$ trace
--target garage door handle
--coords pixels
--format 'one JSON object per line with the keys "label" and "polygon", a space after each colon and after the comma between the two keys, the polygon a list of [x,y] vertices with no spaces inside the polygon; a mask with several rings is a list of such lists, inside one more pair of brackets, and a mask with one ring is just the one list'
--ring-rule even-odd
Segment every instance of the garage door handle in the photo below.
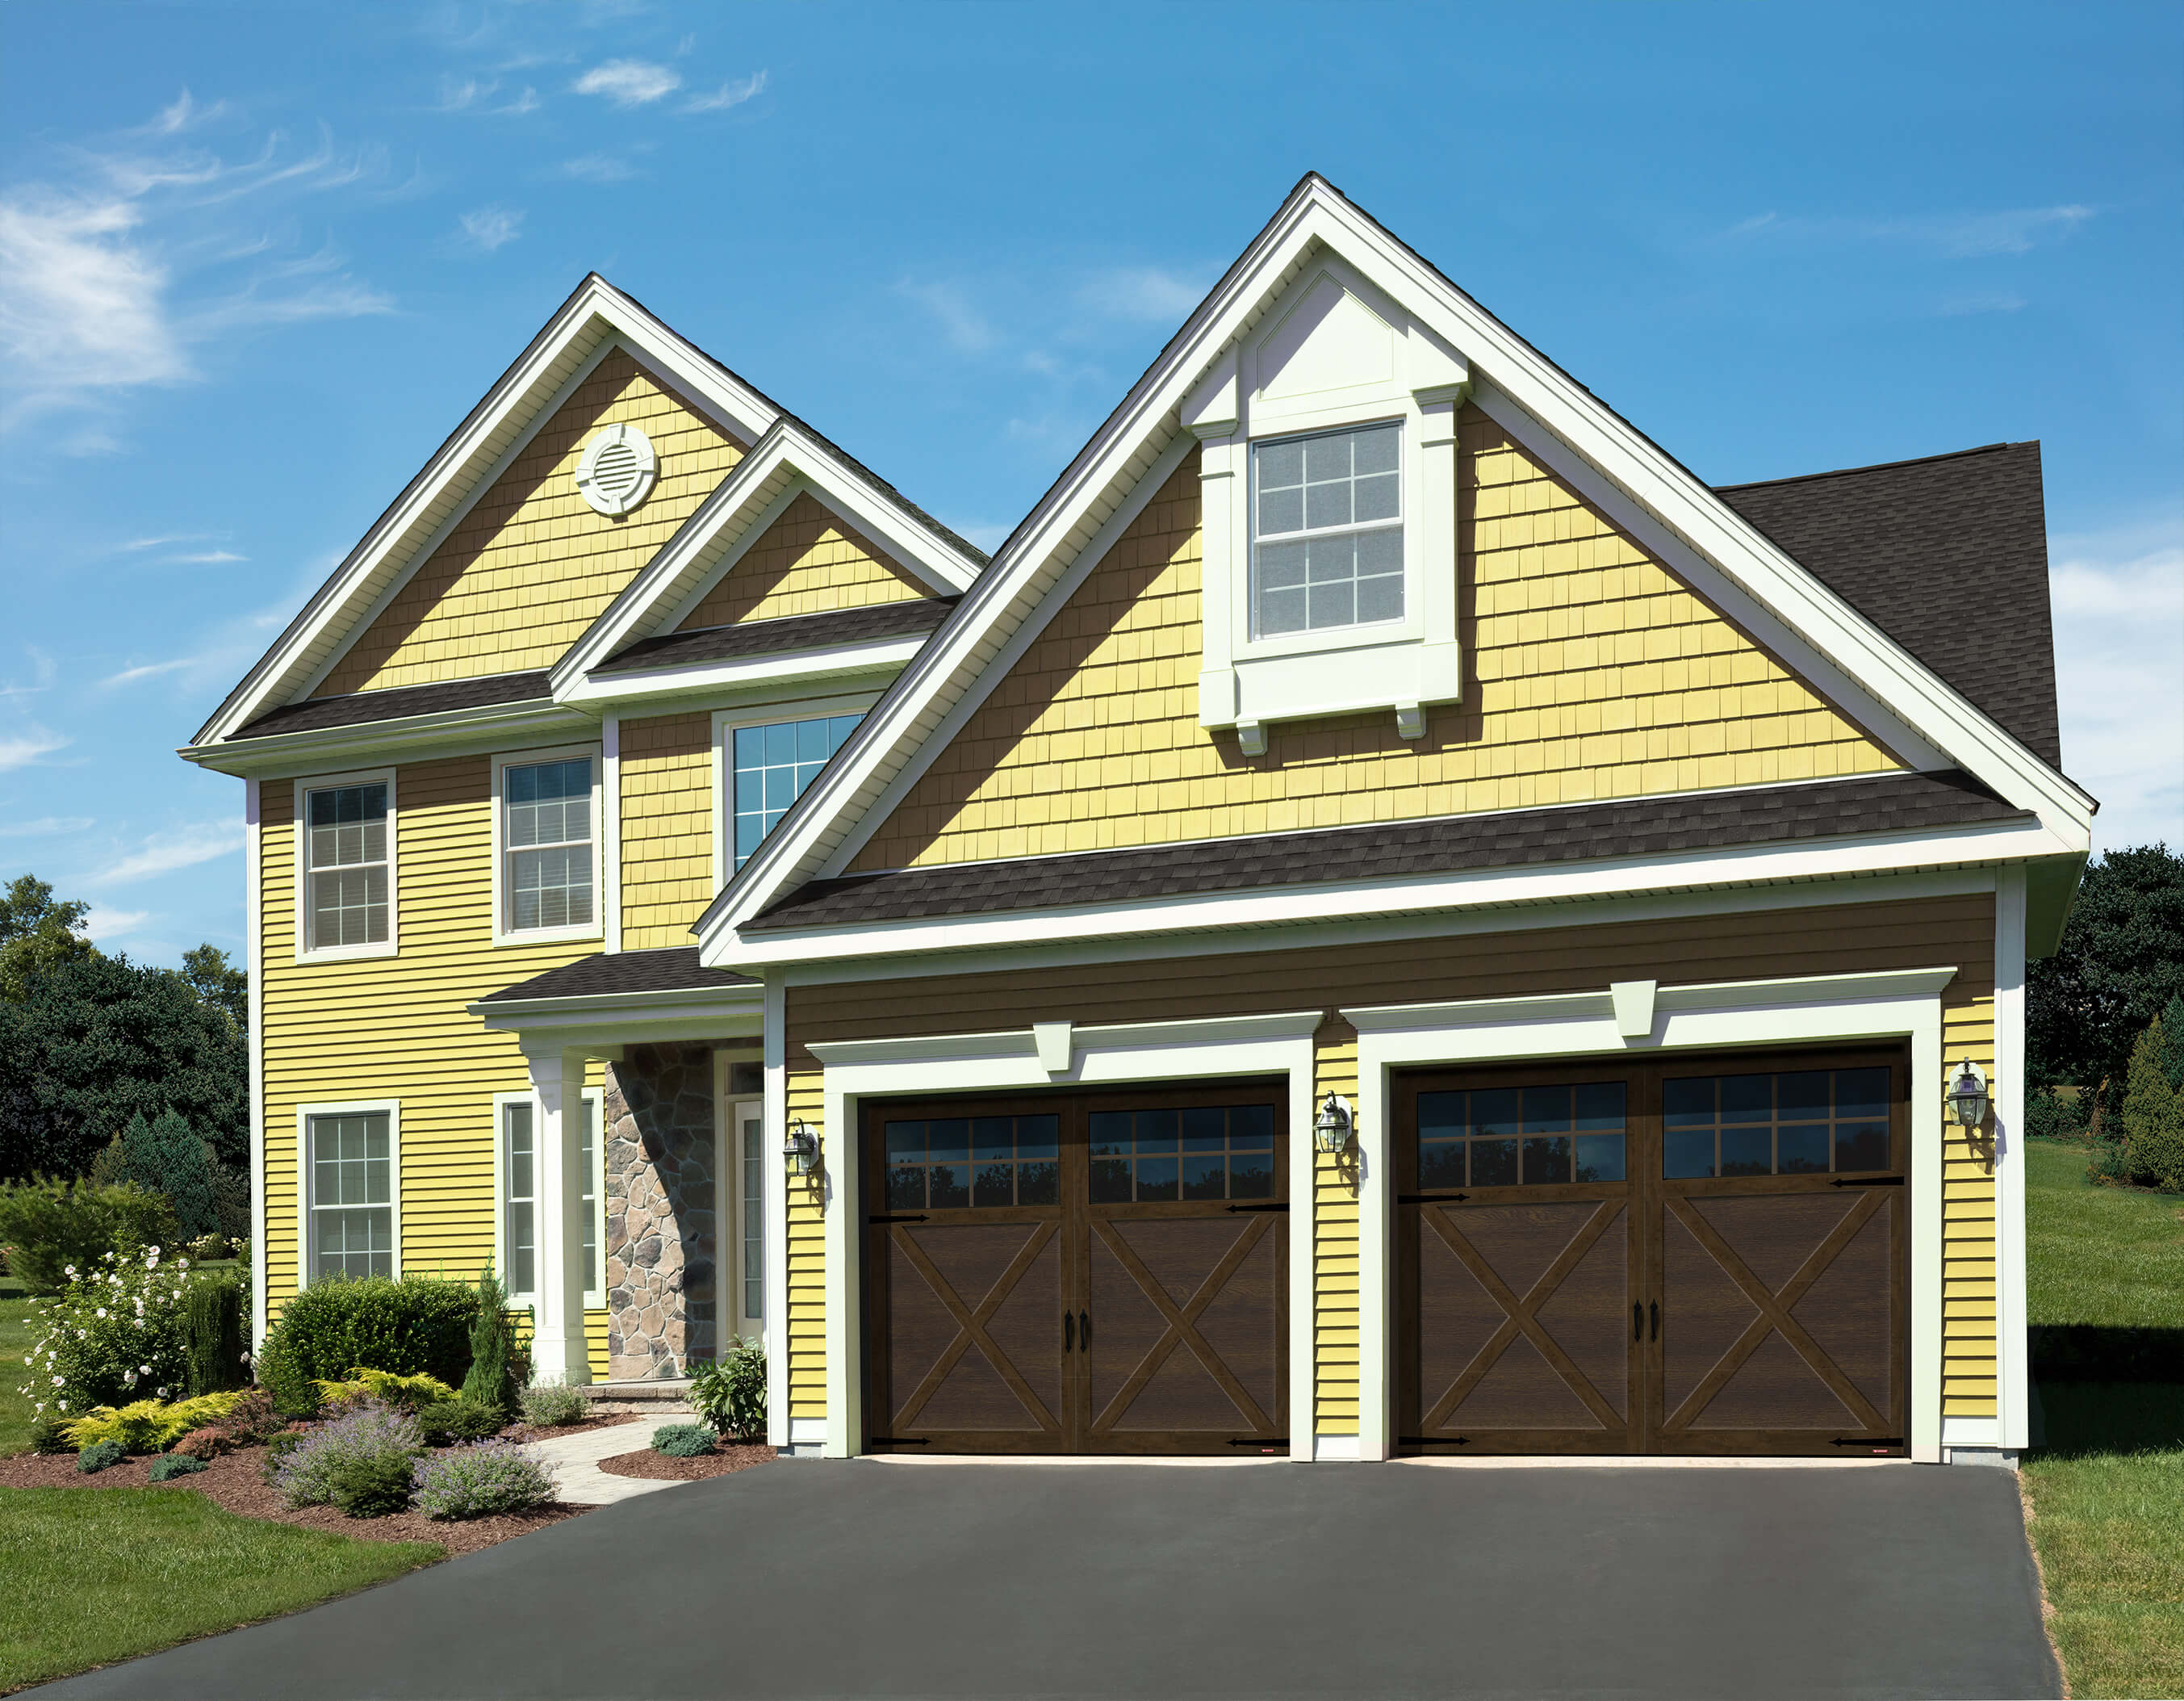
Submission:
{"label": "garage door handle", "polygon": [[1072,1314],[1064,1312],[1064,1352],[1074,1351],[1075,1322]]}
{"label": "garage door handle", "polygon": [[1634,1302],[1633,1309],[1634,1342],[1642,1341],[1644,1336],[1644,1308],[1642,1303]]}
{"label": "garage door handle", "polygon": [[1660,1310],[1659,1303],[1658,1299],[1650,1304],[1651,1337],[1652,1341],[1658,1341],[1659,1330]]}
{"label": "garage door handle", "polygon": [[1088,1312],[1080,1311],[1078,1314],[1078,1333],[1081,1347],[1087,1352],[1089,1348],[1091,1330]]}

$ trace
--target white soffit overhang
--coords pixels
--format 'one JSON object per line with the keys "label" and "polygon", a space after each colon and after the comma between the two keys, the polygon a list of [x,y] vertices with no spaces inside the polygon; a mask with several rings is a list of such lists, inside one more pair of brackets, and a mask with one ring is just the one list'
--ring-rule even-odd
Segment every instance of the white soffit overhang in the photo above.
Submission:
{"label": "white soffit overhang", "polygon": [[594,273],[588,276],[341,565],[192,741],[194,746],[218,741],[267,711],[307,696],[345,648],[461,520],[586,376],[617,346],[674,386],[725,432],[744,443],[755,443],[782,416],[779,408]]}
{"label": "white soffit overhang", "polygon": [[902,505],[851,471],[814,435],[785,415],[779,418],[552,670],[552,689],[558,701],[577,694],[587,673],[632,644],[675,629],[802,494],[807,494],[920,579],[935,597],[960,596],[978,578],[982,563],[943,540]]}
{"label": "white soffit overhang", "polygon": [[1318,252],[1330,248],[1468,359],[1483,406],[1522,415],[1528,442],[1552,454],[1584,494],[1644,524],[1641,543],[1669,549],[1670,566],[1705,572],[1732,618],[1750,617],[1763,643],[1773,631],[1849,714],[1917,767],[1958,767],[2075,840],[2088,840],[2092,800],[1738,516],[1715,494],[1315,174],[1305,179],[995,557],[961,606],[699,922],[704,958],[713,962],[735,927],[809,879],[837,874],[922,771],[1028,640],[1027,631],[1062,605],[1070,570],[1095,563],[1190,447],[1178,410],[1216,361],[1254,326]]}

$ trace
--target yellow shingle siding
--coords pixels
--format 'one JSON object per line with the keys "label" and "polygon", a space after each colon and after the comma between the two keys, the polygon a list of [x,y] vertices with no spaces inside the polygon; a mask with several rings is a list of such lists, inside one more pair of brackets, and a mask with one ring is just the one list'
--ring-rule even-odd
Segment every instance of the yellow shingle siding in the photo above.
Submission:
{"label": "yellow shingle siding", "polygon": [[[1359,1174],[1355,1157],[1314,1152],[1314,1406],[1312,1435],[1355,1435],[1358,1427],[1359,1341]],[[1315,1035],[1315,1098],[1334,1091],[1357,1109],[1358,1085],[1357,1034],[1347,1023],[1332,1018]]]}
{"label": "yellow shingle siding", "polygon": [[931,595],[930,591],[808,493],[800,494],[676,629],[691,631],[745,622],[822,612]]}
{"label": "yellow shingle siding", "polygon": [[1185,460],[855,860],[860,870],[1064,852],[1874,772],[1898,764],[1663,568],[1474,409],[1460,427],[1458,627],[1468,666],[1463,702],[1430,708],[1424,738],[1401,740],[1390,712],[1273,725],[1266,757],[1242,758],[1232,736],[1212,737],[1197,724],[1201,566],[1196,456]]}
{"label": "yellow shingle siding", "polygon": [[[555,662],[740,459],[742,449],[706,421],[699,411],[618,349],[604,360],[360,635],[313,694],[320,696],[547,667]],[[574,483],[583,449],[601,427],[616,422],[644,430],[659,456],[658,480],[644,503],[627,516],[603,516],[587,505]]]}
{"label": "yellow shingle siding", "polygon": [[[827,1414],[827,1386],[825,1344],[826,1263],[822,1171],[815,1170],[806,1178],[790,1174],[785,1219],[788,1269],[787,1369],[791,1419],[823,1419]],[[823,1128],[824,1079],[815,1066],[790,1068],[787,1080],[787,1118],[801,1120],[820,1134],[823,1147],[832,1147],[838,1135]]]}
{"label": "yellow shingle siding", "polygon": [[702,711],[622,722],[620,730],[621,945],[627,950],[685,946],[692,943],[688,929],[715,895],[712,863],[713,770],[710,713]]}
{"label": "yellow shingle siding", "polygon": [[[462,1007],[486,994],[598,949],[595,940],[494,950],[490,945],[490,759],[478,756],[402,766],[396,777],[398,956],[337,962],[298,962],[296,953],[294,817],[291,787],[268,782],[262,794],[261,820],[266,1243],[262,1249],[272,1311],[298,1289],[299,1271],[298,1107],[309,1104],[373,1100],[398,1101],[399,1253],[404,1270],[474,1280],[494,1246],[493,1094],[528,1090],[528,1074],[513,1035],[487,1033]],[[588,1316],[595,1375],[604,1375],[604,1311]],[[601,1085],[596,1064],[587,1084]]]}

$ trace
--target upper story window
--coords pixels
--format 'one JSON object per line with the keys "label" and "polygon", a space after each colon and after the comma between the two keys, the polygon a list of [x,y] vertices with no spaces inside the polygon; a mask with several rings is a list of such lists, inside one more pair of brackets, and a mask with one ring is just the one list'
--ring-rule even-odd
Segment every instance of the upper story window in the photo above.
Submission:
{"label": "upper story window", "polygon": [[851,713],[734,728],[732,746],[733,813],[733,870],[738,870],[862,719],[861,714]]}
{"label": "upper story window", "polygon": [[391,776],[375,776],[332,785],[300,786],[300,949],[306,953],[382,954],[393,945],[393,823]]}
{"label": "upper story window", "polygon": [[1393,423],[1262,443],[1252,446],[1253,498],[1252,634],[1260,638],[1400,620],[1404,615],[1404,573],[1400,469],[1401,427]]}
{"label": "upper story window", "polygon": [[588,756],[526,764],[508,763],[502,772],[503,931],[513,933],[590,929],[595,923],[593,766]]}

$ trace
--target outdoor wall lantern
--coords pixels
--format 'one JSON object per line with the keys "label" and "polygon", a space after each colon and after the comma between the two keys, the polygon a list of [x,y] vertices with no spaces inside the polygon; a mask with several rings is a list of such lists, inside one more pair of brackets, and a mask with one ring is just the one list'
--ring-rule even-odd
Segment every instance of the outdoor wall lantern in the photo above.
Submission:
{"label": "outdoor wall lantern", "polygon": [[1985,1119],[1988,1102],[1986,1079],[1975,1064],[1967,1061],[1960,1064],[1959,1068],[1948,1090],[1946,1101],[1952,1116],[1958,1125],[1967,1129],[1978,1129]]}
{"label": "outdoor wall lantern", "polygon": [[808,1174],[818,1164],[819,1141],[816,1133],[804,1121],[798,1119],[788,1124],[783,1149],[784,1158],[800,1175]]}
{"label": "outdoor wall lantern", "polygon": [[1338,1155],[1348,1147],[1352,1130],[1352,1118],[1340,1097],[1330,1091],[1319,1107],[1314,1124],[1318,1148],[1323,1152]]}

